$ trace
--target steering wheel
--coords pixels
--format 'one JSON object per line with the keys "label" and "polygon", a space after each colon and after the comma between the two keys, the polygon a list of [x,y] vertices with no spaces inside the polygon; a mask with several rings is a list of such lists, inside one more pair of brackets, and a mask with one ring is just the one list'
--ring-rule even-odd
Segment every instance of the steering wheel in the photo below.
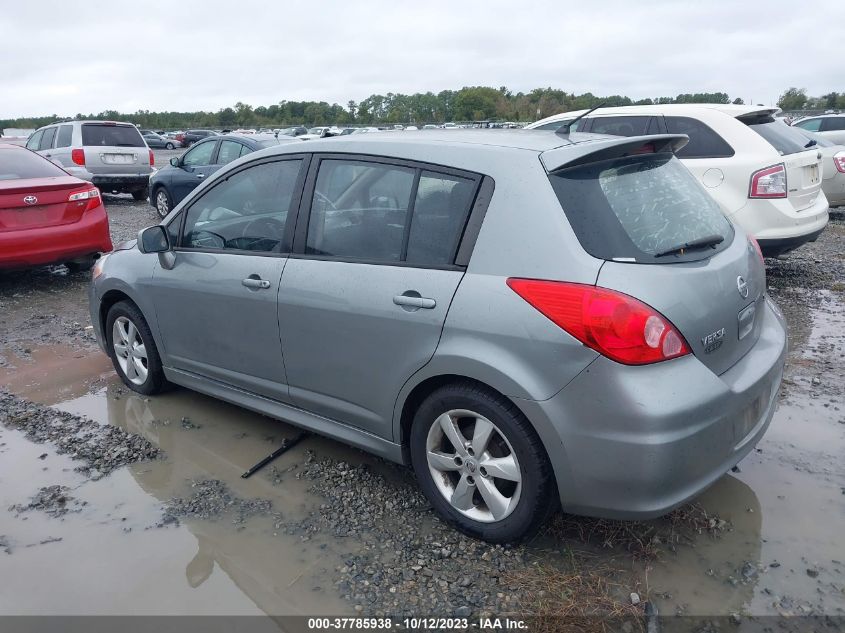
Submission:
{"label": "steering wheel", "polygon": [[332,210],[338,210],[336,205],[324,194],[316,190],[314,192],[314,196],[319,198],[321,201],[330,206]]}
{"label": "steering wheel", "polygon": [[272,217],[259,217],[247,223],[244,227],[241,236],[245,238],[266,237],[281,239],[285,226],[284,222]]}
{"label": "steering wheel", "polygon": [[205,247],[212,248],[225,248],[226,244],[226,241],[224,237],[216,233],[203,229],[198,230],[200,231],[192,232],[190,238],[190,242],[191,246],[201,248]]}

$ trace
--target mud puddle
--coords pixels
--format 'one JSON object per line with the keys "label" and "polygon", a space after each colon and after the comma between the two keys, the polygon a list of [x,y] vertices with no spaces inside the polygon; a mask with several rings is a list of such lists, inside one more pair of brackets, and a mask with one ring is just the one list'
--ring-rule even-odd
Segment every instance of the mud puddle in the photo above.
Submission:
{"label": "mud puddle", "polygon": [[[56,519],[40,511],[0,512],[0,536],[11,554],[0,553],[5,576],[21,579],[0,593],[0,613],[9,614],[334,614],[351,613],[351,606],[336,596],[331,574],[342,558],[333,543],[286,533],[277,527],[281,518],[291,521],[304,519],[318,501],[306,498],[307,483],[281,472],[306,459],[307,441],[269,467],[246,481],[239,477],[248,467],[273,450],[292,431],[288,426],[183,390],[148,400],[128,391],[114,378],[105,386],[58,404],[58,409],[108,423],[145,437],[165,451],[165,458],[125,467],[96,482],[74,471],[78,464],[42,445],[33,444],[16,431],[3,428],[0,443],[0,505],[4,510],[35,496],[41,488],[61,483],[74,498],[73,510]],[[190,499],[196,482],[221,481],[236,498],[268,500],[274,511],[242,520],[227,514],[205,520],[162,521],[168,514],[168,503],[175,498]],[[100,597],[104,595],[114,596],[106,604]]]}

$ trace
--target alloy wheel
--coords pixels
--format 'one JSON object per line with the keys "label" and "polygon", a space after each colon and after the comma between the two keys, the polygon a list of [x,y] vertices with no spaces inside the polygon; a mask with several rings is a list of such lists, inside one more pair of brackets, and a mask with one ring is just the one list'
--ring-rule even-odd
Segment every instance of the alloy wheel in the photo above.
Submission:
{"label": "alloy wheel", "polygon": [[156,207],[158,214],[162,217],[166,217],[170,210],[169,200],[166,192],[161,188],[156,195]]}
{"label": "alloy wheel", "polygon": [[119,316],[114,322],[112,330],[112,344],[118,364],[128,380],[137,385],[143,385],[147,380],[149,368],[146,348],[137,327],[131,320],[124,316]]}
{"label": "alloy wheel", "polygon": [[487,523],[500,521],[510,515],[518,504],[522,488],[522,475],[517,457],[511,445],[498,427],[485,417],[471,410],[455,409],[442,414],[431,425],[426,440],[426,455],[429,471],[437,489],[456,511],[473,520]]}

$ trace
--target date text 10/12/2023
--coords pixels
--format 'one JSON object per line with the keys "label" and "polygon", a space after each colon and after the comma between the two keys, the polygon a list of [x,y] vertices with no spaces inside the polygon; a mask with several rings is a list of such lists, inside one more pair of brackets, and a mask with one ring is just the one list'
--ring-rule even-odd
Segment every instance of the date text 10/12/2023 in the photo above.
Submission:
{"label": "date text 10/12/2023", "polygon": [[480,618],[476,621],[472,621],[468,618],[460,617],[431,617],[395,618],[342,617],[338,618],[308,618],[308,629],[314,631],[349,630],[388,630],[393,629],[417,631],[470,630],[527,630],[527,623],[523,620],[507,618]]}

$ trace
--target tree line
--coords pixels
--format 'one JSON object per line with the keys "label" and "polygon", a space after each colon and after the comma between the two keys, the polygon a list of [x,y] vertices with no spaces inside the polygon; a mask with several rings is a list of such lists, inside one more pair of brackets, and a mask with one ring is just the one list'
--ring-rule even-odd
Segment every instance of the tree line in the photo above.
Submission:
{"label": "tree line", "polygon": [[[436,93],[430,92],[407,95],[398,93],[375,94],[359,102],[350,101],[343,105],[321,101],[283,101],[270,105],[254,106],[240,102],[214,112],[158,112],[139,110],[133,113],[123,113],[113,110],[71,116],[55,114],[47,116],[0,119],[0,128],[35,128],[63,119],[98,119],[130,121],[144,128],[161,129],[263,127],[279,127],[293,125],[344,125],[417,124],[485,120],[527,122],[562,112],[593,107],[602,104],[608,106],[641,105],[672,103],[744,103],[740,98],[732,99],[724,92],[681,94],[674,97],[661,97],[636,100],[620,95],[597,96],[589,92],[578,95],[554,88],[539,88],[526,92],[513,92],[506,87],[473,86]],[[818,98],[808,98],[804,89],[789,88],[778,103],[786,110],[799,110],[811,105],[845,108],[845,94],[832,93]]]}

